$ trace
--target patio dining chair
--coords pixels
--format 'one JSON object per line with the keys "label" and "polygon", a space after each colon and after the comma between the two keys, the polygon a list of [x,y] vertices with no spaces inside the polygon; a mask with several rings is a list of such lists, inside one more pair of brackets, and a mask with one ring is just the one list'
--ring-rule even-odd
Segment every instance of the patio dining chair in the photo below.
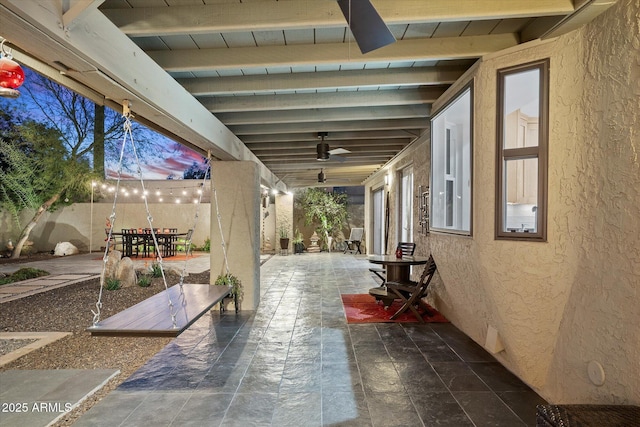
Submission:
{"label": "patio dining chair", "polygon": [[193,229],[189,229],[186,234],[178,236],[173,243],[175,248],[174,253],[184,252],[186,257],[192,252],[193,248],[191,241],[193,233]]}
{"label": "patio dining chair", "polygon": [[[386,297],[378,297],[385,305],[387,310],[394,300],[400,300],[404,304],[391,316],[391,320],[394,320],[409,309],[419,321],[424,324],[423,314],[425,314],[429,316],[433,315],[428,306],[422,299],[427,295],[428,287],[437,269],[433,256],[430,256],[418,282],[406,283],[386,282]],[[417,310],[421,307],[425,313],[422,314]]]}
{"label": "patio dining chair", "polygon": [[356,254],[362,254],[360,246],[363,238],[364,230],[363,228],[352,228],[350,232],[350,237],[345,241],[346,247],[345,245],[344,253],[350,252]]}

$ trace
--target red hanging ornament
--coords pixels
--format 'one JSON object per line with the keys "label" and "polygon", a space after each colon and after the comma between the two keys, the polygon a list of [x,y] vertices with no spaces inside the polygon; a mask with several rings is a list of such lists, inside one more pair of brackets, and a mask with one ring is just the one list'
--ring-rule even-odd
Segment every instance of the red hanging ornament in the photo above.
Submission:
{"label": "red hanging ornament", "polygon": [[12,56],[5,48],[4,44],[6,40],[3,39],[0,43],[0,96],[4,97],[15,98],[19,97],[20,93],[17,89],[19,87],[23,84],[25,76],[23,71],[19,64],[12,60]]}
{"label": "red hanging ornament", "polygon": [[0,58],[0,87],[11,89],[17,89],[23,84],[25,75],[24,76],[24,72],[18,63],[7,57],[4,56]]}

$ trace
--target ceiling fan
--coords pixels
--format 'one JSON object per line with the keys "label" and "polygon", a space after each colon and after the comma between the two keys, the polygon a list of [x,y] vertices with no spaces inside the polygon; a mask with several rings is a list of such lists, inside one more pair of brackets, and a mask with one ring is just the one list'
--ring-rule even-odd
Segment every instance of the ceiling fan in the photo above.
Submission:
{"label": "ceiling fan", "polygon": [[370,0],[338,0],[338,3],[358,46],[363,54],[396,42],[395,38],[374,7]]}
{"label": "ceiling fan", "polygon": [[[317,177],[318,178],[317,182],[323,184],[327,182],[327,178],[325,172],[324,174],[324,169],[321,169],[320,172]],[[341,179],[339,180],[335,179],[331,179],[328,181],[337,182],[351,182],[351,179]]]}
{"label": "ceiling fan", "polygon": [[319,174],[318,175],[318,183],[325,183],[326,181],[326,177],[324,173],[323,169],[321,169]]}
{"label": "ceiling fan", "polygon": [[318,138],[321,138],[321,142],[317,144],[316,151],[317,149],[317,155],[316,159],[319,161],[327,161],[330,159],[330,155],[335,157],[333,158],[340,161],[346,160],[343,158],[336,155],[350,153],[350,151],[343,148],[330,149],[329,145],[324,138],[328,136],[328,132],[318,132]]}

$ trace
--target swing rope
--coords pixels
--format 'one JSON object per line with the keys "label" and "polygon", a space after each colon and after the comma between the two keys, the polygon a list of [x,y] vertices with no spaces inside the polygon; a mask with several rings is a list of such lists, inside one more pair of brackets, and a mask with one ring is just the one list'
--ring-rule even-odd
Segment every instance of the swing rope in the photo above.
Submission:
{"label": "swing rope", "polygon": [[221,244],[223,252],[225,265],[226,275],[229,276],[230,272],[227,254],[227,250],[222,227],[217,194],[217,191],[214,184],[213,174],[211,174],[211,185],[214,198],[215,205],[216,211],[216,215],[219,231],[221,239]]}
{"label": "swing rope", "polygon": [[209,152],[206,160],[208,167],[206,172],[200,185],[200,190],[193,224],[191,229],[191,233],[185,243],[185,259],[179,282],[181,295],[183,292],[184,276],[185,278],[188,262],[188,255],[190,252],[192,244],[193,236],[195,233],[199,217],[199,212],[204,192],[204,190],[207,178],[210,176],[211,170],[211,156]]}
{"label": "swing rope", "polygon": [[[93,325],[96,326],[100,320],[100,314],[102,306],[102,297],[106,279],[106,269],[111,241],[112,241],[112,232],[115,224],[117,200],[122,173],[125,148],[128,140],[130,141],[137,168],[137,173],[141,186],[147,219],[154,244],[164,286],[173,326],[175,329],[177,326],[176,313],[175,308],[168,291],[168,286],[163,266],[163,261],[155,230],[153,227],[153,218],[150,212],[147,198],[146,196],[147,192],[144,183],[140,162],[132,133],[131,113],[130,113],[128,101],[123,102],[124,133],[123,142],[121,147],[118,168],[114,199],[110,220],[109,230],[107,238],[107,242],[103,258],[103,266],[100,281],[100,289],[95,311],[91,310],[93,314]],[[182,285],[180,288],[182,294]]]}

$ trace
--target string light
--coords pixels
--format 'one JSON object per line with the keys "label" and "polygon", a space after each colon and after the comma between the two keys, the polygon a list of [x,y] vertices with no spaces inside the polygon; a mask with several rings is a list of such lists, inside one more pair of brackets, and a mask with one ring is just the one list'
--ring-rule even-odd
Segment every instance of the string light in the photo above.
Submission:
{"label": "string light", "polygon": [[[191,185],[190,181],[187,185],[168,187],[158,187],[154,190],[150,190],[146,189],[143,191],[138,187],[134,185],[129,185],[121,183],[118,192],[125,197],[132,195],[140,196],[140,200],[148,200],[150,195],[154,193],[154,197],[151,201],[156,203],[169,202],[178,204],[185,203],[189,203],[193,198],[193,203],[196,204],[199,202],[199,196],[205,192],[210,191],[201,183]],[[91,186],[96,190],[98,195],[103,191],[103,196],[107,193],[112,194],[116,191],[115,187],[103,182],[92,181]]]}

